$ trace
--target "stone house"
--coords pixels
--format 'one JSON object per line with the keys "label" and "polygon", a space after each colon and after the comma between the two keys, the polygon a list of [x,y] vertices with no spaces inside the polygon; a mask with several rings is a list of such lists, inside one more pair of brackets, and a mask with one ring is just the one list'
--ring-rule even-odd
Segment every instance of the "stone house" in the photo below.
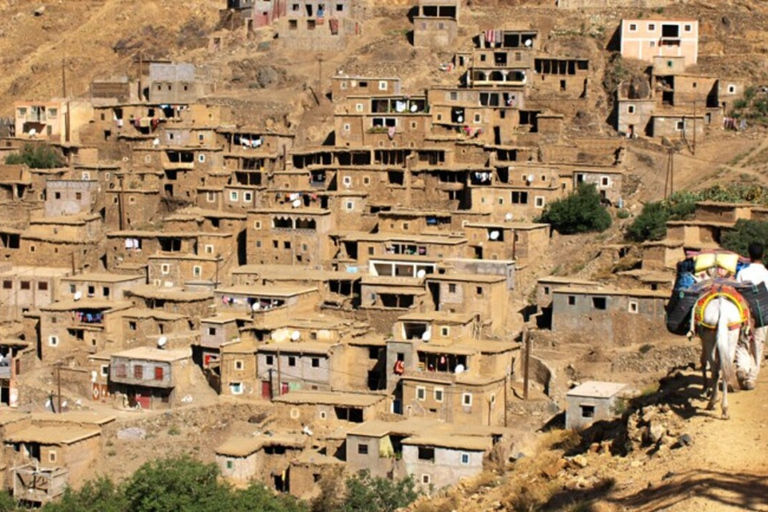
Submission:
{"label": "stone house", "polygon": [[668,291],[639,289],[635,290],[618,290],[603,288],[562,288],[553,290],[552,309],[552,331],[576,337],[585,336],[597,343],[607,343],[613,345],[629,345],[646,342],[655,333],[664,331],[665,303],[669,296]]}
{"label": "stone house", "polygon": [[566,429],[574,429],[578,430],[588,427],[594,422],[614,419],[621,411],[619,401],[622,397],[622,392],[628,388],[626,384],[607,382],[588,381],[568,391],[566,395]]}
{"label": "stone house", "polygon": [[17,377],[29,371],[34,368],[37,362],[36,351],[33,343],[16,338],[5,338],[0,340],[0,405],[14,408],[18,406],[21,398],[19,395],[19,388],[17,382]]}
{"label": "stone house", "polygon": [[511,260],[522,266],[524,266],[540,257],[549,245],[550,237],[550,228],[549,224],[535,223],[510,222],[508,223],[465,223],[464,230],[470,247],[474,251],[474,255],[480,259],[499,260]]}
{"label": "stone house", "polygon": [[[236,396],[241,395],[271,399],[271,388],[264,389],[257,375],[258,369],[257,353],[259,346],[257,340],[236,338],[220,344],[216,353],[207,349],[203,350],[204,366],[209,382],[220,395]],[[210,355],[207,361],[204,359]]]}
{"label": "stone house", "polygon": [[293,210],[275,209],[256,209],[248,212],[246,239],[247,243],[246,253],[247,263],[301,265],[324,265],[331,260],[330,244],[327,240],[327,235],[335,226],[335,221],[330,211],[317,208],[298,208]]}
{"label": "stone house", "polygon": [[209,316],[213,302],[213,292],[208,290],[175,288],[158,287],[151,285],[135,285],[126,293],[138,308],[160,309],[167,312],[185,315],[193,322],[192,329],[197,330],[200,326],[200,319]]}
{"label": "stone house", "polygon": [[123,349],[135,346],[145,346],[162,336],[168,338],[168,334],[186,332],[190,330],[191,322],[187,316],[155,309],[137,308],[132,308],[122,312],[122,323],[121,328]]}
{"label": "stone house", "polygon": [[593,281],[580,279],[571,277],[547,276],[538,279],[535,294],[535,302],[540,310],[548,308],[552,305],[553,296],[556,289],[573,288],[596,288],[600,287],[600,283]]}
{"label": "stone house", "polygon": [[414,147],[422,144],[431,127],[431,118],[426,96],[357,96],[349,95],[343,103],[337,104],[334,119],[336,142],[338,146],[363,147]]}
{"label": "stone house", "polygon": [[263,483],[279,492],[287,492],[291,491],[290,479],[291,463],[301,452],[307,444],[307,437],[302,434],[267,434],[263,433],[255,436],[243,437],[231,437],[215,449],[216,462],[224,479],[236,485],[246,486],[255,480]]}
{"label": "stone house", "polygon": [[281,396],[274,397],[272,402],[276,404],[276,412],[285,418],[289,418],[296,427],[310,423],[336,425],[336,422],[363,423],[374,419],[380,414],[385,413],[385,395],[370,393],[359,393],[333,392],[306,390],[295,390]]}
{"label": "stone house", "polygon": [[157,104],[180,104],[192,103],[212,91],[212,86],[198,76],[195,65],[187,63],[169,63],[151,62],[149,66],[149,102]]}
{"label": "stone house", "polygon": [[100,245],[102,234],[101,217],[96,215],[79,214],[81,215],[58,217],[31,219],[29,228],[20,233],[20,245],[18,251],[9,251],[12,260],[20,264],[42,266],[69,267],[74,266],[79,269],[98,269],[101,264],[100,260],[102,253]]}
{"label": "stone house", "polygon": [[292,341],[264,344],[258,348],[258,372],[257,377],[262,386],[262,396],[271,397],[284,395],[292,391],[305,389],[329,391],[340,387],[337,383],[343,365],[339,364],[341,355],[337,344],[332,344],[308,341]]}
{"label": "stone house", "polygon": [[90,272],[80,274],[68,275],[61,278],[60,285],[56,298],[60,300],[75,300],[75,296],[79,298],[90,298],[108,301],[121,302],[127,300],[125,292],[134,286],[146,284],[146,277],[139,275],[131,275],[100,272]]}
{"label": "stone house", "polygon": [[148,280],[156,286],[175,287],[182,287],[191,283],[216,283],[228,272],[228,267],[232,264],[231,259],[216,255],[204,254],[165,253],[148,256],[147,268]]}
{"label": "stone house", "polygon": [[192,374],[195,368],[192,362],[190,349],[165,350],[148,347],[139,347],[111,354],[109,387],[115,406],[130,409],[159,410],[172,408],[181,404],[185,392],[192,391],[193,378]]}
{"label": "stone house", "polygon": [[100,182],[93,180],[88,181],[82,180],[48,180],[46,184],[45,197],[45,217],[56,217],[86,213],[94,213],[100,190]]}
{"label": "stone house", "polygon": [[488,329],[489,333],[500,334],[506,326],[508,315],[509,292],[506,277],[497,275],[465,274],[455,273],[454,274],[428,275],[425,280],[433,308],[438,311],[453,313],[471,313],[479,315],[482,325]]}
{"label": "stone house", "polygon": [[361,29],[356,12],[357,2],[353,0],[336,0],[328,4],[314,0],[297,0],[287,5],[285,16],[278,19],[275,24],[280,38],[286,48],[297,50],[319,49],[324,51],[339,50],[345,46],[347,37],[359,34]]}
{"label": "stone house", "polygon": [[214,292],[214,302],[218,310],[222,312],[231,312],[249,315],[256,325],[273,324],[282,321],[286,321],[299,315],[311,314],[319,304],[319,294],[317,288],[305,286],[297,286],[282,285],[278,286],[238,286],[217,288]]}

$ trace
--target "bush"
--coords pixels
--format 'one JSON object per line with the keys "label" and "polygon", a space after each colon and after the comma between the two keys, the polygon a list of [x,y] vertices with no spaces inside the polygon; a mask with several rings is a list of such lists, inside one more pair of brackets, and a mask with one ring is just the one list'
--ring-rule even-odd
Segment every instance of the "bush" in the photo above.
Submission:
{"label": "bush", "polygon": [[347,478],[344,484],[344,493],[340,492],[341,482],[341,472],[330,472],[321,479],[320,483],[321,491],[320,495],[313,500],[311,508],[312,512],[391,512],[409,505],[420,495],[412,475],[398,481],[377,477],[372,477],[368,471],[362,471],[356,475]]}
{"label": "bush", "polygon": [[617,213],[617,218],[622,219],[626,219],[630,217],[630,212],[625,209],[620,209]]}
{"label": "bush", "polygon": [[632,223],[628,229],[628,234],[630,238],[636,241],[655,240],[662,240],[666,235],[666,223],[669,219],[669,213],[667,207],[661,202],[653,202],[645,204],[641,213]]}
{"label": "bush", "polygon": [[547,206],[539,221],[551,224],[552,228],[563,234],[568,234],[603,231],[609,228],[611,224],[611,216],[601,204],[601,198],[594,185],[581,183],[575,193],[563,199],[554,201]]}
{"label": "bush", "polygon": [[768,246],[768,222],[739,219],[733,229],[724,233],[721,240],[722,247],[737,253],[743,256],[748,256],[748,245],[754,241],[762,242],[766,246]]}
{"label": "bush", "polygon": [[33,169],[46,169],[64,167],[66,163],[61,155],[57,150],[46,144],[25,144],[18,154],[13,154],[6,156],[5,164],[24,164]]}

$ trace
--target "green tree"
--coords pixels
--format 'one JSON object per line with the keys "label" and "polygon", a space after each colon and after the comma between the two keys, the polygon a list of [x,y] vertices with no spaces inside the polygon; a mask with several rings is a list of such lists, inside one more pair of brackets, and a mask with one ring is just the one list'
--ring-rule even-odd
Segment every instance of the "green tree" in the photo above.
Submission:
{"label": "green tree", "polygon": [[16,512],[21,510],[17,503],[12,496],[3,490],[0,490],[0,512]]}
{"label": "green tree", "polygon": [[127,503],[120,487],[107,477],[101,477],[96,480],[86,482],[82,488],[78,491],[67,488],[61,500],[47,504],[42,508],[43,512],[124,512],[128,510]]}
{"label": "green tree", "polygon": [[206,464],[186,456],[164,459],[149,462],[140,467],[125,484],[125,494],[130,512],[164,512],[168,511],[193,512],[232,512],[229,506],[231,497],[230,488],[218,482],[219,470],[215,463]]}
{"label": "green tree", "polygon": [[636,241],[655,240],[662,240],[666,235],[666,223],[669,219],[669,213],[667,207],[661,202],[652,202],[644,205],[642,212],[634,220],[628,229],[628,234],[630,238]]}
{"label": "green tree", "polygon": [[19,153],[7,155],[5,162],[7,164],[26,164],[28,167],[38,169],[45,169],[63,167],[66,163],[60,153],[48,144],[25,144]]}
{"label": "green tree", "polygon": [[610,215],[601,204],[601,198],[594,185],[581,183],[575,192],[563,199],[554,201],[548,205],[539,220],[543,222],[551,224],[552,228],[563,234],[568,234],[603,231],[610,227],[612,221]]}
{"label": "green tree", "polygon": [[743,256],[748,256],[748,247],[750,243],[756,241],[761,242],[768,247],[768,222],[739,219],[733,229],[724,233],[721,240],[721,246],[726,249],[733,251]]}
{"label": "green tree", "polygon": [[346,492],[340,511],[345,512],[390,512],[408,505],[414,501],[420,494],[417,490],[412,476],[396,481],[378,477],[372,477],[367,470],[346,479]]}
{"label": "green tree", "polygon": [[232,491],[229,503],[229,511],[234,512],[303,512],[307,510],[305,505],[290,495],[276,495],[262,484],[255,482],[245,489]]}

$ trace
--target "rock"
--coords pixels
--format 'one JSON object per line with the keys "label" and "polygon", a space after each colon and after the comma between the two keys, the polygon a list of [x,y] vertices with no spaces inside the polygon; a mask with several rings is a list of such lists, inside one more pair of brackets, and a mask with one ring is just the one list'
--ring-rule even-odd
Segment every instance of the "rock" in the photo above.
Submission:
{"label": "rock", "polygon": [[677,442],[675,438],[669,435],[663,435],[660,441],[661,444],[665,446],[671,447],[677,443],[675,442]]}
{"label": "rock", "polygon": [[635,468],[642,466],[642,462],[638,460],[634,460],[630,463],[630,467]]}
{"label": "rock", "polygon": [[689,434],[685,433],[682,433],[677,439],[678,444],[682,447],[683,446],[689,446],[693,444],[692,438]]}
{"label": "rock", "polygon": [[43,15],[45,12],[46,8],[45,6],[41,6],[34,11],[34,16],[38,17]]}
{"label": "rock", "polygon": [[552,479],[556,478],[559,472],[565,467],[566,461],[563,459],[558,459],[543,469],[542,472],[545,477]]}
{"label": "rock", "polygon": [[121,440],[138,440],[146,438],[146,430],[136,427],[130,427],[117,431],[117,438]]}
{"label": "rock", "polygon": [[667,472],[662,478],[662,480],[666,480],[675,476],[675,473],[671,471],[669,472]]}
{"label": "rock", "polygon": [[588,462],[587,458],[583,455],[575,455],[571,460],[575,465],[581,468],[585,468],[588,464]]}
{"label": "rock", "polygon": [[649,426],[647,430],[647,436],[651,443],[657,443],[660,441],[666,430],[660,423],[656,422],[652,422]]}
{"label": "rock", "polygon": [[595,442],[589,446],[589,451],[594,453],[598,453],[599,452],[601,447],[599,443]]}

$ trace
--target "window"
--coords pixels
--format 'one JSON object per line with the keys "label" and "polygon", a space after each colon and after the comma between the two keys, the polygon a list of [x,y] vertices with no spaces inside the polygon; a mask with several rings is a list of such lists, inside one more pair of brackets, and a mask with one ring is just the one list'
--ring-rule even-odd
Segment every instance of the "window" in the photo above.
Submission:
{"label": "window", "polygon": [[448,292],[453,294],[456,293],[457,289],[457,285],[452,283],[448,285]]}
{"label": "window", "polygon": [[215,336],[217,333],[217,328],[213,327],[208,327],[208,335],[211,336]]}
{"label": "window", "polygon": [[31,285],[30,281],[21,281],[20,284],[20,289],[23,290],[29,290],[31,289]]}
{"label": "window", "polygon": [[422,401],[426,400],[426,388],[421,386],[417,386],[416,389],[416,396],[417,400]]}
{"label": "window", "polygon": [[528,202],[528,193],[526,192],[512,192],[511,195],[511,200],[512,204],[527,204]]}
{"label": "window", "polygon": [[434,390],[434,400],[437,402],[443,402],[444,391],[443,388],[437,388],[437,386]]}
{"label": "window", "polygon": [[227,460],[226,462],[226,466],[228,470],[232,470],[234,467],[234,461],[232,460]]}
{"label": "window", "polygon": [[346,186],[351,186],[352,182],[352,180],[350,176],[344,176],[342,180],[343,184]]}
{"label": "window", "polygon": [[627,110],[628,113],[630,114],[634,114],[635,112],[635,106],[633,105],[628,105]]}
{"label": "window", "polygon": [[593,405],[582,404],[581,406],[580,404],[581,414],[583,418],[590,418],[594,417],[595,410],[595,406]]}
{"label": "window", "polygon": [[368,445],[366,444],[361,443],[359,444],[358,445],[358,454],[363,455],[368,455],[369,451],[368,450]]}
{"label": "window", "polygon": [[402,225],[403,230],[409,230],[409,224],[408,222],[404,222]]}
{"label": "window", "polygon": [[434,461],[435,457],[435,451],[433,447],[418,446],[418,459],[421,460]]}
{"label": "window", "polygon": [[370,183],[370,177],[366,176],[363,179],[363,184],[365,185],[369,185]]}
{"label": "window", "polygon": [[355,107],[356,112],[363,112],[364,108],[364,105],[361,103],[357,103]]}
{"label": "window", "polygon": [[237,202],[239,199],[239,195],[238,191],[230,191],[230,201],[235,202]]}
{"label": "window", "polygon": [[265,358],[265,364],[270,366],[274,364],[274,356],[270,355],[267,355]]}
{"label": "window", "polygon": [[170,274],[170,265],[168,264],[161,264],[161,274],[166,275]]}
{"label": "window", "polygon": [[243,392],[242,384],[240,383],[231,383],[230,385],[230,389],[231,393],[235,395],[240,394],[244,393]]}
{"label": "window", "polygon": [[633,23],[631,24],[629,24],[629,30],[630,32],[634,32],[637,31],[637,24]]}
{"label": "window", "polygon": [[470,393],[463,393],[462,396],[462,405],[468,407],[472,405],[472,394]]}
{"label": "window", "polygon": [[311,366],[314,368],[319,368],[320,366],[320,359],[318,358],[312,358],[311,361]]}
{"label": "window", "polygon": [[298,25],[297,20],[289,20],[288,25],[289,23],[289,30],[296,30]]}
{"label": "window", "polygon": [[599,310],[605,310],[607,307],[607,301],[606,297],[593,297],[592,300],[592,304],[594,309]]}
{"label": "window", "polygon": [[78,192],[76,192],[75,195],[75,199],[79,201],[80,200],[82,200],[82,193]]}
{"label": "window", "polygon": [[729,94],[733,94],[736,92],[736,88],[735,85],[728,85],[728,87],[727,89]]}
{"label": "window", "polygon": [[629,301],[628,306],[628,312],[630,313],[637,314],[639,311],[639,305],[637,301]]}
{"label": "window", "polygon": [[655,31],[656,29],[656,25],[652,23],[649,23],[647,27],[647,30],[650,31]]}
{"label": "window", "polygon": [[200,278],[202,274],[202,270],[201,266],[193,266],[193,277],[196,278]]}
{"label": "window", "polygon": [[106,377],[109,375],[109,366],[108,364],[106,365],[101,365],[100,370],[100,372],[101,376]]}
{"label": "window", "polygon": [[465,452],[462,452],[460,456],[460,461],[461,465],[469,465],[470,461],[470,454]]}
{"label": "window", "polygon": [[688,24],[684,25],[684,31],[687,32],[691,32],[692,30],[692,25]]}
{"label": "window", "polygon": [[129,321],[129,330],[134,331],[138,330],[137,329],[137,322],[135,321]]}
{"label": "window", "polygon": [[205,245],[205,253],[208,254],[213,254],[214,250],[214,246],[209,244]]}
{"label": "window", "polygon": [[576,305],[576,297],[571,295],[572,296],[568,296],[568,304],[569,306],[573,306]]}
{"label": "window", "polygon": [[143,366],[139,365],[137,365],[133,367],[133,375],[134,379],[143,379]]}
{"label": "window", "polygon": [[314,30],[316,26],[316,21],[314,20],[307,20],[307,30]]}
{"label": "window", "polygon": [[11,289],[13,288],[13,284],[12,281],[8,280],[4,280],[3,283],[3,289]]}
{"label": "window", "polygon": [[55,347],[58,346],[59,342],[59,340],[57,336],[49,336],[49,338],[48,342],[49,346]]}
{"label": "window", "polygon": [[348,123],[345,123],[343,126],[343,131],[348,132],[350,131],[351,127],[352,126]]}
{"label": "window", "polygon": [[52,463],[58,462],[57,461],[57,452],[52,450],[48,452],[48,461]]}
{"label": "window", "polygon": [[423,484],[427,485],[431,483],[431,479],[430,475],[426,474],[422,474],[421,479],[422,484]]}
{"label": "window", "polygon": [[256,230],[260,230],[262,229],[262,225],[261,221],[255,221],[254,224],[254,229]]}
{"label": "window", "polygon": [[346,201],[345,204],[345,208],[347,211],[351,211],[354,210],[354,201]]}
{"label": "window", "polygon": [[198,157],[198,162],[203,163],[205,162],[206,158],[207,157],[203,154],[199,154]]}
{"label": "window", "polygon": [[535,199],[535,207],[538,208],[544,208],[546,202],[544,197],[542,196],[536,196]]}
{"label": "window", "polygon": [[387,81],[382,81],[379,81],[379,90],[385,91],[388,87],[388,85]]}
{"label": "window", "polygon": [[340,89],[345,90],[347,89],[347,82],[345,81],[341,81],[340,84]]}
{"label": "window", "polygon": [[483,295],[484,291],[483,287],[482,286],[478,286],[477,288],[476,286],[476,295],[481,296]]}
{"label": "window", "polygon": [[244,364],[242,360],[236,360],[235,363],[235,369],[238,370],[243,370],[244,368]]}
{"label": "window", "polygon": [[158,381],[162,381],[164,378],[164,368],[161,366],[156,366],[154,369],[154,380]]}
{"label": "window", "polygon": [[683,131],[685,128],[685,121],[683,120],[681,121],[677,121],[675,127],[676,130],[679,131]]}
{"label": "window", "polygon": [[103,297],[109,297],[110,295],[110,288],[108,287],[103,287],[102,289],[102,293]]}
{"label": "window", "polygon": [[480,123],[481,121],[481,114],[477,113],[475,113],[474,116],[474,123]]}
{"label": "window", "polygon": [[441,336],[445,337],[449,336],[450,330],[450,328],[448,327],[441,327]]}
{"label": "window", "polygon": [[288,359],[288,366],[293,367],[297,366],[296,365],[296,357],[294,356],[289,356]]}
{"label": "window", "polygon": [[601,177],[601,186],[604,187],[608,187],[610,184],[610,178],[606,176],[602,176],[604,177]]}
{"label": "window", "polygon": [[244,193],[243,191],[243,201],[247,203],[248,203],[252,202],[253,198],[253,193],[249,191],[245,191]]}

